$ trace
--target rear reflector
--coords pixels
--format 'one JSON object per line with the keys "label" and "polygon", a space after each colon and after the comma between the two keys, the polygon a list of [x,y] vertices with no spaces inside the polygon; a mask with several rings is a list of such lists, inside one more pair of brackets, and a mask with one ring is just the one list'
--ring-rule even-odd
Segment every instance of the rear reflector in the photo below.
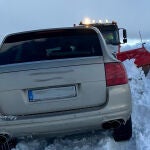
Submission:
{"label": "rear reflector", "polygon": [[111,86],[124,84],[128,83],[128,80],[125,68],[124,68],[123,64],[119,63],[109,63],[105,64],[106,82],[107,86]]}

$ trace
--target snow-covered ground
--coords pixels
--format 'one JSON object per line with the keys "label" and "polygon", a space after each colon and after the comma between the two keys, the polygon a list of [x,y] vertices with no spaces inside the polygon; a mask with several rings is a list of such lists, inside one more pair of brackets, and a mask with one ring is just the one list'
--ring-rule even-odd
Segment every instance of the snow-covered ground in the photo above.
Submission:
{"label": "snow-covered ground", "polygon": [[76,137],[73,137],[65,139],[55,139],[52,141],[47,140],[49,139],[29,139],[23,140],[19,142],[14,150],[150,150],[150,89],[150,71],[148,76],[146,78],[141,68],[136,68],[133,62],[133,60],[128,60],[124,62],[125,67],[126,67],[130,84],[132,96],[133,109],[132,113],[133,131],[133,136],[130,141],[122,142],[115,142],[111,136],[112,135],[108,132],[103,132],[99,134],[89,134]]}

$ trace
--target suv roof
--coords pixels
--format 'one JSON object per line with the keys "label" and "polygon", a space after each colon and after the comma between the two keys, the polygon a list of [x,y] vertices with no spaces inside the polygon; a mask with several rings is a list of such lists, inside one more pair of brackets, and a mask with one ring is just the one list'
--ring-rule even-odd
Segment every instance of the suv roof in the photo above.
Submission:
{"label": "suv roof", "polygon": [[[15,42],[23,40],[27,40],[35,38],[36,39],[45,37],[54,36],[55,34],[66,35],[70,35],[68,34],[72,35],[72,31],[73,32],[77,34],[83,31],[84,30],[86,30],[87,34],[91,34],[95,33],[96,34],[96,29],[95,31],[93,27],[88,28],[84,27],[69,27],[65,28],[61,28],[45,29],[37,30],[27,31],[15,33],[7,35],[4,40],[3,43],[8,43]],[[94,30],[95,32],[93,32]]]}

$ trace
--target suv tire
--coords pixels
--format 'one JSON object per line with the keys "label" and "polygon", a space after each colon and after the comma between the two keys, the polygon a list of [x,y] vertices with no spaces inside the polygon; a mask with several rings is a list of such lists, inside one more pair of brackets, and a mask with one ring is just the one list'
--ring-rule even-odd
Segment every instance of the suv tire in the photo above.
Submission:
{"label": "suv tire", "polygon": [[118,128],[114,129],[113,137],[115,141],[122,141],[129,140],[132,136],[132,121],[130,116],[129,120],[126,120],[128,121],[124,124],[123,124]]}

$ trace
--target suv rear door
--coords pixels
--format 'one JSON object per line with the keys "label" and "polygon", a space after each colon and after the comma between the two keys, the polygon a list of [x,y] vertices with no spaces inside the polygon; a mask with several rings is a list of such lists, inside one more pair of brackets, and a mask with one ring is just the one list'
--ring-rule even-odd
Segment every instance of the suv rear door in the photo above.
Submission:
{"label": "suv rear door", "polygon": [[5,115],[26,115],[46,113],[79,109],[91,108],[103,105],[106,101],[106,86],[104,65],[101,47],[97,34],[93,29],[79,28],[67,28],[69,29],[46,30],[23,33],[12,35],[7,37],[2,45],[0,55],[0,99],[1,113]]}

